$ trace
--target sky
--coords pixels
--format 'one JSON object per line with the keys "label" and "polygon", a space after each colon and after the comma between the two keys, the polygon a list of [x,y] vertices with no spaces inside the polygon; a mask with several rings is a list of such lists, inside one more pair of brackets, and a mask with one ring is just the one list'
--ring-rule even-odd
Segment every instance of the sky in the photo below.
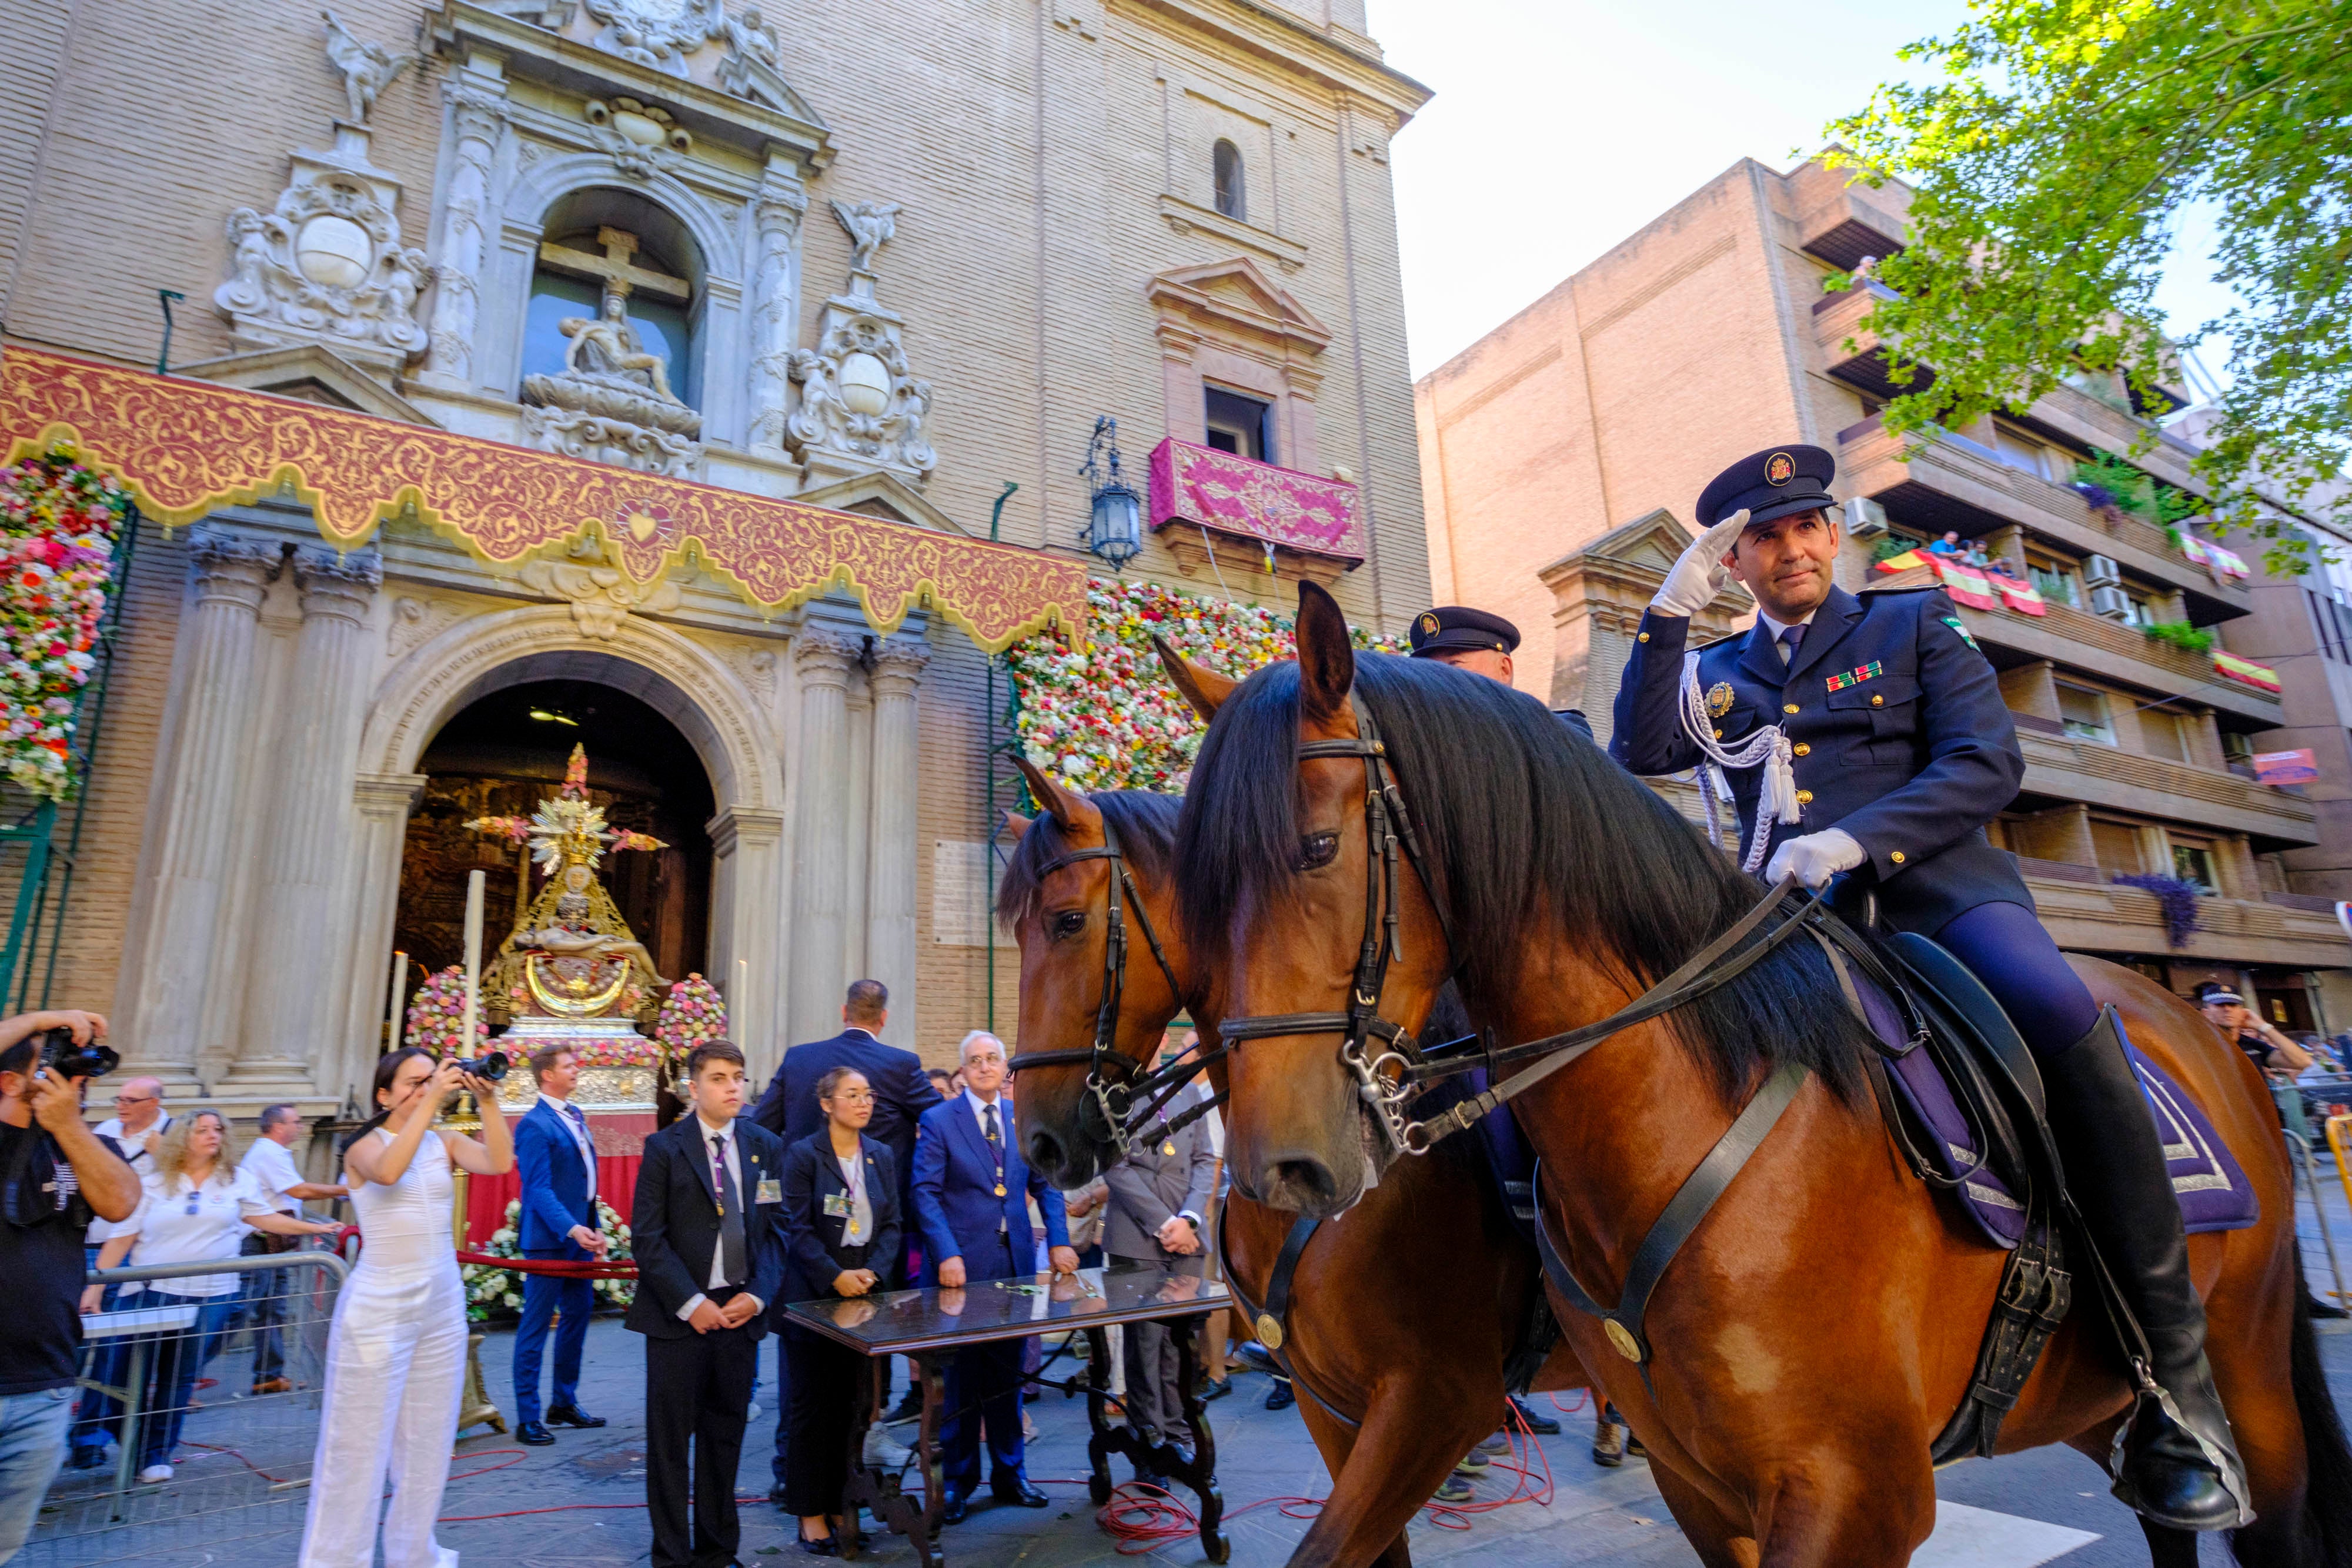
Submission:
{"label": "sky", "polygon": [[[1952,30],[1968,14],[1962,0],[1368,0],[1370,26],[1391,64],[1433,89],[1437,96],[1391,143],[1412,374],[1433,370],[1745,156],[1786,171],[1820,147],[1829,120],[1864,106],[1878,83],[1916,73],[1895,56],[1903,44]],[[2229,302],[2195,248],[2210,225],[2191,220],[2158,299],[2175,333],[2221,312]],[[2222,356],[2210,349],[2201,357],[2218,376]]]}

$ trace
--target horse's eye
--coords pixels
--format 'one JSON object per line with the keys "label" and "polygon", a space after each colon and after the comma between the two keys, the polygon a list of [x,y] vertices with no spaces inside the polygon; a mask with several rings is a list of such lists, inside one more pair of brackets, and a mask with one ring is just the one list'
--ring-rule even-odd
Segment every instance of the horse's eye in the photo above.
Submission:
{"label": "horse's eye", "polygon": [[1060,939],[1076,936],[1085,928],[1087,919],[1085,912],[1074,910],[1061,913],[1054,916],[1051,923],[1051,934],[1054,938]]}
{"label": "horse's eye", "polygon": [[1338,852],[1339,836],[1334,832],[1308,835],[1301,840],[1297,869],[1303,871],[1318,868],[1330,863]]}

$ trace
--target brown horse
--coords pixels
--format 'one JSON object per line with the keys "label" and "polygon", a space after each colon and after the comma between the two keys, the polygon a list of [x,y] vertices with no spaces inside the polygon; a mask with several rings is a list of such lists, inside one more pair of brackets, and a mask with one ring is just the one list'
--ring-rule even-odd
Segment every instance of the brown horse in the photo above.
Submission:
{"label": "brown horse", "polygon": [[[1293,1568],[1408,1568],[1405,1526],[1459,1458],[1505,1419],[1503,1364],[1525,1322],[1540,1267],[1465,1147],[1400,1172],[1339,1221],[1321,1227],[1299,1261],[1283,1346],[1302,1385],[1298,1406],[1334,1479],[1330,1496],[1290,1559]],[[1150,1065],[1168,1021],[1187,1007],[1204,1040],[1213,1040],[1218,1006],[1181,938],[1171,854],[1177,800],[1144,792],[1077,795],[1023,764],[1045,817],[1012,821],[1021,839],[1001,883],[1000,908],[1021,945],[1020,1054],[1081,1050],[1091,1044],[1106,988],[1106,928],[1111,864],[1103,858],[1064,861],[1072,851],[1103,846],[1109,817],[1141,911],[1185,994],[1174,994],[1128,911],[1129,939],[1117,1019],[1116,1050],[1129,1063]],[[1020,1070],[1015,1125],[1032,1164],[1065,1187],[1086,1183],[1113,1152],[1086,1118],[1087,1067],[1082,1061]],[[1263,1303],[1276,1260],[1297,1217],[1234,1195],[1221,1218],[1234,1284],[1250,1303]],[[1534,1386],[1553,1391],[1587,1385],[1580,1368],[1563,1347],[1553,1350]]]}
{"label": "brown horse", "polygon": [[[1188,943],[1222,985],[1225,1024],[1277,1015],[1276,1029],[1233,1049],[1226,1147],[1236,1189],[1279,1207],[1335,1213],[1399,1171],[1327,1019],[1296,1015],[1344,1013],[1363,959],[1391,954],[1372,1002],[1383,1019],[1416,1030],[1449,974],[1477,1022],[1507,1044],[1606,1019],[1733,924],[1762,894],[1655,795],[1522,695],[1441,666],[1354,652],[1330,597],[1303,584],[1296,663],[1270,665],[1231,690],[1163,651],[1178,685],[1212,722],[1179,822]],[[1708,1564],[1866,1568],[1906,1563],[1936,1518],[1929,1445],[1965,1394],[2005,1255],[1964,1235],[1897,1155],[1864,1083],[1864,1040],[1819,951],[1798,940],[1699,1002],[1614,1036],[1511,1103],[1543,1161],[1538,1202],[1571,1274],[1597,1300],[1616,1298],[1636,1248],[1681,1185],[1767,1079],[1791,1065],[1807,1071],[1794,1102],[1667,1268],[1649,1302],[1650,1378],[1555,1291],[1570,1340],[1651,1449],[1657,1485]],[[2253,1068],[2180,1000],[2130,970],[2076,959],[2095,997],[2117,1007],[2134,1040],[2204,1106],[2256,1189],[2262,1218],[2252,1228],[2189,1238],[2192,1271],[2209,1312],[2208,1349],[2260,1516],[2233,1537],[2239,1562],[2286,1568],[2352,1563],[2352,1456],[2326,1391],[2303,1298],[2289,1167],[2276,1119]],[[2061,1442],[2103,1457],[2133,1395],[2084,1270],[2072,1312],[2000,1430],[2003,1451]],[[1303,744],[1357,740],[1363,721],[1374,724],[1418,852],[1384,880],[1361,755],[1300,754]],[[2142,1522],[2160,1564],[2195,1563],[2194,1537]]]}

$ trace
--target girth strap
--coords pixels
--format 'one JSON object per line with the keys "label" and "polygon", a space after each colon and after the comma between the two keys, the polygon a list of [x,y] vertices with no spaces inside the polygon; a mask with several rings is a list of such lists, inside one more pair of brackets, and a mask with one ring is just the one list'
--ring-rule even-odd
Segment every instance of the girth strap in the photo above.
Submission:
{"label": "girth strap", "polygon": [[1217,1230],[1220,1266],[1230,1293],[1249,1316],[1252,1332],[1298,1392],[1303,1392],[1330,1416],[1354,1430],[1362,1423],[1337,1408],[1301,1377],[1286,1352],[1288,1307],[1296,1270],[1307,1244],[1320,1226],[1320,1219],[1302,1214],[1292,1226],[1277,1256],[1263,1308],[1253,1308],[1232,1266],[1227,1239],[1226,1216],[1221,1216]]}
{"label": "girth strap", "polygon": [[1612,1348],[1640,1366],[1646,1386],[1650,1385],[1653,1349],[1645,1333],[1644,1319],[1649,1299],[1675,1255],[1771,1131],[1810,1074],[1801,1064],[1784,1063],[1778,1067],[1676,1193],[1635,1250],[1616,1307],[1602,1307],[1573,1277],[1554,1243],[1538,1198],[1536,1232],[1545,1274],[1571,1305],[1602,1322]]}

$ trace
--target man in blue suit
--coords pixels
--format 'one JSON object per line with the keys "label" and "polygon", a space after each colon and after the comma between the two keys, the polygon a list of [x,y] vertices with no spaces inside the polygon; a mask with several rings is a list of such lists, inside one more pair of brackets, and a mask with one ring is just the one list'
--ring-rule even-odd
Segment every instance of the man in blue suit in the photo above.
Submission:
{"label": "man in blue suit", "polygon": [[[1841,538],[1829,490],[1835,461],[1825,449],[1795,444],[1744,457],[1708,484],[1696,508],[1704,535],[1685,550],[1641,621],[1615,706],[1611,754],[1635,774],[1660,775],[1712,763],[1725,766],[1738,809],[1743,865],[1816,888],[1843,876],[1847,893],[1871,892],[1885,925],[1931,937],[1967,964],[2001,1003],[2037,1060],[2070,1195],[2151,1344],[2154,1379],[2168,1399],[2143,1399],[2125,1427],[2115,1469],[2114,1494],[2155,1522],[2186,1530],[2231,1529],[2252,1519],[2242,1466],[2203,1353],[2205,1314],[2189,1276],[2182,1219],[2149,1105],[2127,1057],[2121,1016],[2098,1003],[2042,925],[2012,857],[1990,845],[1985,826],[2015,798],[2025,767],[1996,674],[1940,586],[1895,582],[1855,596],[1832,580]],[[1747,634],[1688,649],[1691,622],[1733,574],[1756,596],[1758,622]]]}
{"label": "man in blue suit", "polygon": [[[520,1249],[526,1260],[601,1260],[608,1247],[596,1220],[596,1158],[584,1115],[571,1101],[579,1075],[578,1058],[561,1045],[541,1049],[530,1061],[541,1097],[517,1125],[514,1143],[520,1184]],[[523,1306],[513,1348],[512,1365],[518,1416],[517,1441],[543,1447],[556,1441],[549,1427],[603,1427],[606,1420],[584,1413],[576,1401],[585,1336],[594,1304],[594,1286],[588,1280],[523,1275]],[[558,1315],[552,1398],[541,1421],[539,1375],[551,1318]]]}
{"label": "man in blue suit", "polygon": [[[819,1082],[835,1068],[847,1067],[865,1076],[875,1095],[874,1113],[865,1134],[891,1149],[898,1213],[908,1214],[908,1188],[919,1116],[941,1102],[915,1052],[884,1043],[878,1037],[887,1021],[888,991],[879,980],[861,979],[849,985],[841,1014],[845,1028],[837,1037],[791,1046],[748,1119],[779,1136],[788,1148],[818,1133],[826,1124],[815,1090]],[[789,1376],[781,1335],[777,1365],[777,1410],[771,1499],[782,1506],[787,1466]],[[888,1469],[902,1467],[908,1458],[877,1422],[868,1432],[867,1462]],[[902,1258],[875,1262],[886,1288],[902,1287],[908,1276]]]}
{"label": "man in blue suit", "polygon": [[[1027,1202],[1034,1196],[1046,1226],[1052,1270],[1070,1273],[1078,1267],[1060,1193],[1024,1162],[1013,1134],[1013,1103],[1002,1092],[1007,1074],[1005,1051],[995,1036],[975,1030],[961,1046],[966,1092],[924,1113],[919,1122],[910,1198],[924,1240],[931,1282],[949,1291],[986,1281],[1027,1277],[1034,1271],[1034,1246]],[[946,1372],[944,1394],[950,1416],[941,1437],[943,1478],[948,1494],[942,1522],[960,1522],[980,1479],[979,1437],[984,1418],[991,1458],[991,1490],[998,1500],[1032,1508],[1045,1508],[1049,1500],[1025,1479],[1021,1404],[1021,1343],[1015,1339],[960,1351]]]}

